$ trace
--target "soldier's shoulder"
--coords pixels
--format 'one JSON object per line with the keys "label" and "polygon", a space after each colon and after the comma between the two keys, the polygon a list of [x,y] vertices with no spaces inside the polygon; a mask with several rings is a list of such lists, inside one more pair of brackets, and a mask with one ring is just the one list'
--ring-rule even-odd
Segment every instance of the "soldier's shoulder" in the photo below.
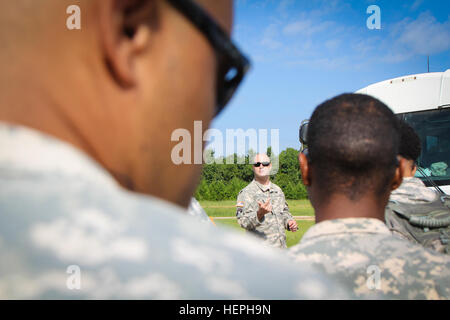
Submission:
{"label": "soldier's shoulder", "polygon": [[405,257],[409,259],[415,258],[424,260],[428,262],[432,262],[437,263],[443,266],[447,266],[450,273],[450,255],[442,254],[431,249],[425,247],[420,244],[404,240],[398,237],[392,236],[389,242],[390,247],[395,247],[399,249],[398,251],[403,252]]}
{"label": "soldier's shoulder", "polygon": [[283,192],[281,188],[276,184],[272,182],[270,183],[272,183],[272,187],[273,189],[278,191],[282,193]]}
{"label": "soldier's shoulder", "polygon": [[245,187],[241,190],[240,190],[239,194],[243,194],[254,193],[257,189],[257,187],[253,180],[252,182],[251,182]]}

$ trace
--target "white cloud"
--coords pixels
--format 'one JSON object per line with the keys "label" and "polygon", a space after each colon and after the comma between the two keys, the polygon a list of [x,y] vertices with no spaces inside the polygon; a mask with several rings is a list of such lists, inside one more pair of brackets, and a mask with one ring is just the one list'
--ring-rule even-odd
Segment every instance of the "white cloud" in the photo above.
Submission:
{"label": "white cloud", "polygon": [[279,34],[278,29],[276,24],[270,24],[266,29],[260,42],[261,45],[270,49],[277,49],[281,47],[282,43],[278,40],[277,39]]}
{"label": "white cloud", "polygon": [[450,47],[450,19],[442,23],[438,22],[434,16],[427,12],[428,13],[422,13],[415,21],[407,18],[394,25],[392,35],[394,39],[393,43],[396,43],[406,49],[409,54],[421,54],[419,55],[436,54],[448,50]]}
{"label": "white cloud", "polygon": [[[402,63],[420,55],[433,55],[450,50],[450,17],[445,21],[439,21],[429,12],[422,13],[416,19],[406,18],[389,23],[384,23],[382,32],[372,32],[357,24],[346,21],[336,20],[327,13],[335,14],[339,11],[352,10],[343,3],[338,1],[330,3],[318,2],[315,10],[289,12],[291,0],[281,1],[269,26],[262,31],[262,36],[259,41],[260,47],[252,53],[255,61],[262,62],[274,61],[287,66],[299,66],[322,70],[340,70],[344,69],[359,70],[373,67],[380,64],[389,64]],[[418,10],[423,4],[420,0],[405,6],[406,12],[411,5]],[[286,17],[282,12],[287,12]]]}
{"label": "white cloud", "polygon": [[331,39],[326,41],[325,40],[324,46],[329,50],[334,50],[338,48],[340,44],[341,41],[338,39]]}
{"label": "white cloud", "polygon": [[343,70],[341,69],[350,70],[354,70],[360,68],[360,64],[354,62],[347,57],[338,56],[336,57],[321,57],[315,58],[294,60],[287,63],[291,66],[300,66],[318,70]]}
{"label": "white cloud", "polygon": [[423,0],[415,0],[413,4],[411,5],[410,10],[414,11],[418,9],[423,2]]}
{"label": "white cloud", "polygon": [[383,39],[380,37],[369,37],[367,38],[358,38],[354,39],[350,47],[355,54],[360,56],[365,55],[365,56],[378,52],[379,49],[383,42]]}
{"label": "white cloud", "polygon": [[283,28],[283,33],[286,35],[301,35],[310,36],[316,33],[325,31],[332,26],[332,22],[328,21],[324,21],[304,20],[303,19],[289,24]]}
{"label": "white cloud", "polygon": [[283,17],[285,17],[289,16],[289,10],[291,6],[295,3],[294,0],[281,0],[277,8],[277,12]]}

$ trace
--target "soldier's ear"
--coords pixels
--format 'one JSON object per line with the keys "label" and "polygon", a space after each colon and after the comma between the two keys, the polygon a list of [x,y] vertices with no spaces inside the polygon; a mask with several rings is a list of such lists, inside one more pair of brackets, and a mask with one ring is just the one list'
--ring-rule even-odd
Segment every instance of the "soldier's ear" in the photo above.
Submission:
{"label": "soldier's ear", "polygon": [[306,186],[310,186],[311,184],[310,169],[308,161],[306,156],[304,153],[300,152],[298,156],[299,163],[300,165],[300,169],[302,177],[303,184]]}
{"label": "soldier's ear", "polygon": [[391,183],[391,191],[395,190],[396,189],[401,185],[403,178],[403,174],[405,169],[407,165],[407,160],[402,157],[398,157],[398,161],[399,161],[397,168],[396,168],[394,177]]}
{"label": "soldier's ear", "polygon": [[110,71],[113,79],[121,86],[129,88],[135,85],[137,80],[137,76],[136,61],[149,46],[152,38],[151,33],[156,27],[158,18],[156,4],[156,0],[103,0],[98,2],[98,18],[99,32],[102,50],[103,58]]}

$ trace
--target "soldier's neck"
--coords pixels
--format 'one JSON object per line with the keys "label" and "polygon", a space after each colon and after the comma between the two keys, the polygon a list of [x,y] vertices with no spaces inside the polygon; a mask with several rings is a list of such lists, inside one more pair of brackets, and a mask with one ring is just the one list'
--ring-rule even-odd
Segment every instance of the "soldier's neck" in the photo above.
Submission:
{"label": "soldier's neck", "polygon": [[348,218],[372,218],[384,221],[384,210],[388,200],[382,201],[373,196],[364,196],[356,201],[349,198],[342,194],[333,194],[329,199],[315,205],[315,211],[316,223],[329,220]]}
{"label": "soldier's neck", "polygon": [[255,176],[254,178],[256,181],[262,185],[266,185],[270,184],[270,178],[269,176],[265,177],[259,177]]}

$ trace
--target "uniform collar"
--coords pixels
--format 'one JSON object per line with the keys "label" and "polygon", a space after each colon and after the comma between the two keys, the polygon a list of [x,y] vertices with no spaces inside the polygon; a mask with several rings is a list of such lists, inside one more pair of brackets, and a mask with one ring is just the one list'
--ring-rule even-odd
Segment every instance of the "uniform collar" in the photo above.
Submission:
{"label": "uniform collar", "polygon": [[11,176],[16,177],[30,175],[36,176],[45,175],[69,176],[78,179],[84,178],[92,182],[96,182],[109,185],[115,187],[119,186],[112,176],[102,167],[85,153],[71,145],[48,135],[33,129],[17,125],[12,125],[4,122],[0,122],[0,176]]}
{"label": "uniform collar", "polygon": [[344,234],[384,234],[391,235],[391,233],[387,226],[380,220],[372,218],[345,218],[343,219],[336,219],[323,221],[309,228],[308,230],[302,238],[301,243],[311,240],[318,237],[324,236]]}
{"label": "uniform collar", "polygon": [[422,181],[422,180],[416,177],[405,177],[407,178],[403,178],[402,184],[413,185],[421,186],[425,186],[425,185]]}
{"label": "uniform collar", "polygon": [[263,191],[264,191],[264,192],[269,190],[272,189],[272,183],[270,180],[268,185],[263,185],[258,182],[255,179],[253,180],[256,185]]}

